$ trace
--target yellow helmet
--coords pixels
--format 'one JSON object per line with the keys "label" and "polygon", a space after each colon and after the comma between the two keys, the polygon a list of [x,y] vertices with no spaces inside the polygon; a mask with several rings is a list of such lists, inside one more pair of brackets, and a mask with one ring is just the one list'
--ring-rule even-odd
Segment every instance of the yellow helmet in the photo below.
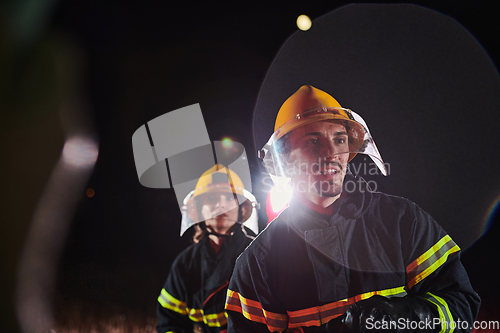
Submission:
{"label": "yellow helmet", "polygon": [[342,108],[338,101],[330,95],[323,91],[309,85],[305,85],[301,87],[282,104],[277,116],[274,130],[275,131],[289,120],[302,113],[305,111],[315,109],[319,107],[335,107]]}
{"label": "yellow helmet", "polygon": [[327,93],[310,85],[305,85],[300,88],[283,103],[277,115],[275,125],[273,137],[276,142],[279,139],[296,128],[315,121],[334,120],[338,120],[343,122],[347,125],[350,145],[354,146],[350,149],[352,152],[349,157],[349,161],[355,157],[356,152],[363,143],[365,131],[362,125],[354,120],[351,110],[343,108],[336,99]]}
{"label": "yellow helmet", "polygon": [[[246,222],[254,214],[256,219],[256,210],[255,212],[256,202],[255,198],[251,193],[245,189],[242,181],[236,173],[225,166],[221,164],[216,164],[201,175],[197,182],[195,189],[188,194],[184,200],[183,215],[183,220],[181,223],[181,235],[191,226],[204,220],[198,207],[200,200],[204,195],[215,193],[222,193],[233,194],[236,198],[240,206],[246,208],[241,210],[240,223]],[[251,227],[252,230],[256,228]]]}
{"label": "yellow helmet", "polygon": [[201,175],[196,185],[192,198],[193,199],[205,193],[233,193],[239,195],[244,196],[243,190],[244,186],[240,178],[235,172],[220,164],[216,164]]}

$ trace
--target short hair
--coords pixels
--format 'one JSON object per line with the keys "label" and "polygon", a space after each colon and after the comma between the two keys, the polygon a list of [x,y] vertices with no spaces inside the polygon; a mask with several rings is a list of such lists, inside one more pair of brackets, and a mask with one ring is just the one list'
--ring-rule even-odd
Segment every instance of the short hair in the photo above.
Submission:
{"label": "short hair", "polygon": [[[280,155],[278,156],[283,155],[287,160],[291,150],[290,137],[293,130],[284,135],[279,139],[275,142],[274,153]],[[348,134],[351,129],[349,125],[347,121],[343,120],[334,120],[330,122],[333,122],[338,123],[344,126]],[[349,143],[351,143],[352,139],[350,137],[349,139]]]}

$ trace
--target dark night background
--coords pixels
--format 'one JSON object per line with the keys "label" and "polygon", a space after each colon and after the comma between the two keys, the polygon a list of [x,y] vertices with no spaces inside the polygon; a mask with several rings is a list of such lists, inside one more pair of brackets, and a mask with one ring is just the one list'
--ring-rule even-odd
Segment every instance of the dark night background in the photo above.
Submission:
{"label": "dark night background", "polygon": [[[245,145],[255,183],[260,173],[252,136],[252,115],[262,81],[280,47],[297,28],[294,21],[302,13],[314,19],[350,2],[344,1],[270,1],[235,2],[101,1],[60,0],[51,2],[46,11],[36,9],[45,20],[31,41],[18,47],[11,57],[3,57],[2,70],[11,65],[17,68],[2,78],[2,97],[10,101],[1,113],[3,174],[9,176],[2,180],[1,263],[1,316],[8,333],[17,331],[13,302],[17,264],[32,214],[64,143],[64,137],[56,110],[41,106],[56,102],[45,100],[45,90],[53,82],[36,78],[28,84],[11,85],[12,73],[31,76],[30,69],[44,68],[42,59],[57,42],[75,49],[78,66],[78,87],[99,138],[99,156],[76,209],[59,263],[54,301],[56,317],[67,323],[67,315],[78,312],[83,316],[103,317],[118,314],[143,318],[155,316],[156,300],[175,256],[190,243],[187,237],[179,238],[180,214],[173,190],[159,190],[142,187],[137,179],[131,142],[133,132],[151,119],[184,106],[200,103],[210,137],[213,141],[228,137]],[[498,214],[489,224],[489,231],[463,253],[463,262],[468,270],[473,286],[483,298],[483,317],[499,321],[497,300],[500,295],[498,284]],[[498,8],[495,0],[412,1],[449,15],[466,27],[483,46],[494,62],[500,61]],[[434,204],[425,199],[431,190],[447,195],[446,189],[422,187],[420,181],[407,174],[408,182],[396,194],[406,196],[428,210]],[[488,156],[475,156],[473,147],[463,147],[463,151],[477,161],[477,169],[468,172],[482,172],[481,164],[496,165],[500,160],[496,149]],[[500,193],[500,184],[496,175],[489,186],[480,189],[491,201],[474,210],[484,212]],[[19,86],[34,93],[26,97],[7,98]],[[254,193],[264,209],[265,194],[256,183]],[[491,127],[499,123],[499,110],[484,110],[491,113]],[[2,51],[15,49],[4,36]],[[464,207],[478,200],[468,200],[466,191],[462,194]],[[84,191],[88,188],[95,189],[95,195],[89,198]],[[2,17],[12,17],[4,5]],[[382,155],[392,147],[379,146]],[[263,208],[260,223],[266,224]],[[450,125],[449,131],[461,131]],[[36,6],[25,0],[25,6]]]}

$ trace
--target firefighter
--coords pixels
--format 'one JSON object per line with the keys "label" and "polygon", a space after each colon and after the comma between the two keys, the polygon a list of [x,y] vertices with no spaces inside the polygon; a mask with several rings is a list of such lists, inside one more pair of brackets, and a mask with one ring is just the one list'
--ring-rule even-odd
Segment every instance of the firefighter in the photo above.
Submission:
{"label": "firefighter", "polygon": [[364,120],[353,111],[343,108],[332,96],[312,86],[303,86],[287,99],[278,112],[274,132],[260,154],[266,168],[277,185],[289,182],[293,192],[289,205],[255,240],[238,259],[229,285],[226,306],[229,318],[228,332],[363,332],[367,331],[402,332],[450,332],[469,331],[478,312],[480,299],[471,286],[466,272],[460,261],[460,249],[438,224],[424,211],[409,200],[372,191],[363,179],[349,174],[348,163],[358,152],[370,156],[383,175],[387,174],[385,165]]}
{"label": "firefighter", "polygon": [[227,318],[224,308],[227,286],[237,257],[248,245],[255,236],[254,232],[243,224],[256,225],[257,214],[255,197],[245,189],[241,180],[235,172],[220,164],[216,164],[202,175],[197,182],[196,187],[185,199],[182,211],[181,236],[189,227],[194,227],[193,244],[179,254],[172,265],[169,275],[158,299],[157,310],[158,320],[157,333],[174,332],[180,333],[191,332],[226,332]]}

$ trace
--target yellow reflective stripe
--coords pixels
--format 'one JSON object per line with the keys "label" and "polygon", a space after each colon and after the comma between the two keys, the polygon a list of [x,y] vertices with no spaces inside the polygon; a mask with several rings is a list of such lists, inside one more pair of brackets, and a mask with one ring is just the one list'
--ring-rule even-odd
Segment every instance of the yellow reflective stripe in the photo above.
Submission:
{"label": "yellow reflective stripe", "polygon": [[371,297],[375,295],[399,297],[402,297],[406,295],[405,287],[403,285],[402,287],[392,288],[384,290],[368,292],[346,299],[341,300],[323,305],[294,311],[289,311],[287,312],[289,319],[288,328],[292,328],[308,326],[320,326],[341,315],[353,304],[357,302]]}
{"label": "yellow reflective stripe", "polygon": [[224,310],[224,312],[204,315],[204,323],[211,327],[221,327],[227,324],[227,314]]}
{"label": "yellow reflective stripe", "polygon": [[185,308],[186,307],[186,303],[182,301],[178,300],[174,297],[169,294],[165,289],[162,289],[161,294],[162,295],[170,302],[174,304],[179,307]]}
{"label": "yellow reflective stripe", "polygon": [[272,332],[279,332],[283,331],[287,328],[288,316],[284,314],[275,313],[264,310],[259,302],[245,298],[237,292],[228,289],[226,303],[226,310],[229,310],[241,313],[245,317],[249,320],[267,325],[268,329]]}
{"label": "yellow reflective stripe", "polygon": [[[425,253],[415,260],[417,266],[423,262],[428,259],[436,252],[445,244],[451,240],[452,240],[450,236],[446,235],[434,245],[427,251]],[[410,266],[412,265],[411,263]]]}
{"label": "yellow reflective stripe", "polygon": [[363,300],[371,297],[375,295],[388,296],[398,297],[402,297],[406,295],[405,285],[400,287],[392,288],[383,290],[364,293],[354,297],[355,301]]}
{"label": "yellow reflective stripe", "polygon": [[178,300],[172,296],[164,289],[162,289],[161,292],[160,296],[158,297],[158,301],[163,307],[168,309],[179,313],[183,315],[187,315],[188,313],[186,306],[186,303],[179,300]]}
{"label": "yellow reflective stripe", "polygon": [[177,299],[171,295],[163,288],[160,295],[158,298],[159,303],[165,308],[176,312],[180,314],[188,316],[189,319],[195,322],[203,322],[211,327],[221,327],[227,324],[227,315],[224,310],[224,312],[212,314],[206,314],[205,316],[203,309],[189,308],[186,307],[186,303],[181,301]]}
{"label": "yellow reflective stripe", "polygon": [[460,251],[460,248],[454,242],[449,235],[446,235],[428,250],[423,254],[407,266],[408,287],[411,288],[439,268],[448,258],[450,254]]}
{"label": "yellow reflective stripe", "polygon": [[189,319],[196,322],[203,322],[203,311],[200,309],[191,308],[187,308],[188,314],[187,314]]}
{"label": "yellow reflective stripe", "polygon": [[436,306],[440,317],[441,327],[440,333],[453,333],[455,326],[453,321],[453,317],[449,308],[445,300],[429,292],[423,297],[428,301]]}

